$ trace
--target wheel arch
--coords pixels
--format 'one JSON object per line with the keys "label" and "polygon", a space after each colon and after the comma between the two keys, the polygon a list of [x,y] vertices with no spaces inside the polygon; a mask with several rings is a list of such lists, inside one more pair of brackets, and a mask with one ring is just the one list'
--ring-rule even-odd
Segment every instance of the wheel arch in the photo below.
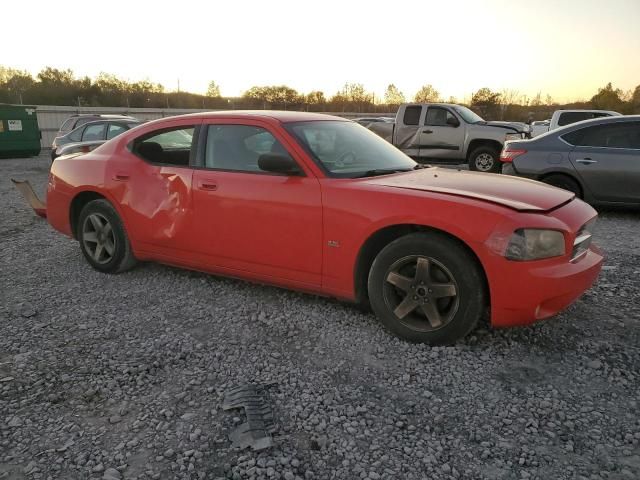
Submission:
{"label": "wheel arch", "polygon": [[73,238],[77,240],[77,223],[81,212],[85,205],[94,200],[103,199],[109,202],[118,214],[126,230],[129,231],[127,227],[126,221],[118,205],[107,195],[105,193],[90,189],[85,189],[76,193],[70,203],[69,212],[69,223]]}
{"label": "wheel arch", "polygon": [[368,306],[368,290],[367,285],[369,273],[374,260],[384,247],[395,240],[409,234],[420,232],[431,233],[444,236],[455,242],[468,252],[477,264],[482,274],[486,296],[485,300],[488,308],[490,304],[490,288],[485,268],[475,251],[464,241],[454,234],[438,228],[418,224],[405,223],[385,226],[370,234],[359,249],[354,270],[354,288],[357,304]]}
{"label": "wheel arch", "polygon": [[570,173],[563,171],[562,172],[558,171],[551,171],[541,174],[538,178],[538,180],[544,183],[546,178],[553,176],[563,176],[575,181],[580,189],[580,198],[584,199],[585,197],[586,190],[581,178],[579,178],[579,175],[574,175]]}

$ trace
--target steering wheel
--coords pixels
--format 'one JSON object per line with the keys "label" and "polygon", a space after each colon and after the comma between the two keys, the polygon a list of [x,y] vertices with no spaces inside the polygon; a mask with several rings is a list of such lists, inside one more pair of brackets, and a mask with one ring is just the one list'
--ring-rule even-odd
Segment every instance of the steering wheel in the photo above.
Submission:
{"label": "steering wheel", "polygon": [[343,153],[342,153],[335,162],[335,165],[339,167],[343,167],[343,166],[354,163],[356,160],[356,156],[354,152],[352,151],[347,151]]}

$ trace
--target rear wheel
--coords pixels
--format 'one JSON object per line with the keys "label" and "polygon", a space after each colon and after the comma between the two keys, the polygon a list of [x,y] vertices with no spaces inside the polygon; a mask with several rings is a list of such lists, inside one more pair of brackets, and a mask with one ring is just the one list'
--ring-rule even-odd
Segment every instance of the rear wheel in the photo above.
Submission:
{"label": "rear wheel", "polygon": [[104,273],[120,273],[133,267],[137,262],[134,256],[123,224],[115,209],[107,200],[99,199],[87,203],[80,213],[77,228],[81,250],[88,263],[95,269]]}
{"label": "rear wheel", "polygon": [[485,291],[483,277],[477,262],[466,249],[445,235],[434,233],[415,233],[400,238],[386,246],[375,259],[370,271],[368,283],[369,300],[374,311],[383,324],[393,333],[406,340],[436,345],[452,343],[465,336],[473,329],[483,312],[485,304]]}
{"label": "rear wheel", "polygon": [[574,179],[567,175],[559,174],[552,174],[542,179],[543,182],[553,186],[567,190],[573,192],[578,198],[582,198],[582,191],[579,184]]}
{"label": "rear wheel", "polygon": [[495,173],[500,172],[501,168],[501,163],[499,160],[499,151],[490,146],[480,146],[472,151],[469,157],[469,166],[470,170],[477,171]]}

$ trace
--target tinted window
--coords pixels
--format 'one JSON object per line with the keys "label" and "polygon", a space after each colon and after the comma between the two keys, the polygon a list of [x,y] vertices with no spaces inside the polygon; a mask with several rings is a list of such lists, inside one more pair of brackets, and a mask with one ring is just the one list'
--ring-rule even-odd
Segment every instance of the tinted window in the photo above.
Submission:
{"label": "tinted window", "polygon": [[72,131],[69,135],[69,139],[73,142],[78,142],[82,140],[82,134],[85,128],[77,128],[76,130]]}
{"label": "tinted window", "polygon": [[98,124],[88,125],[84,130],[82,137],[82,141],[102,140],[106,138],[105,137],[106,124],[102,123]]}
{"label": "tinted window", "polygon": [[107,136],[107,140],[113,138],[127,130],[128,128],[122,125],[118,124],[110,124],[108,130]]}
{"label": "tinted window", "polygon": [[560,114],[558,121],[558,126],[563,126],[589,119],[596,118],[611,116],[609,114],[600,112],[601,113],[587,112],[565,112]]}
{"label": "tinted window", "polygon": [[133,146],[133,152],[148,161],[153,163],[188,166],[193,146],[193,139],[195,130],[193,126],[181,126],[177,127],[164,129],[149,133],[135,140]]}
{"label": "tinted window", "polygon": [[629,148],[640,149],[640,122],[621,123],[604,125],[598,125],[585,128],[566,134],[562,138],[569,143],[577,146],[619,148]]}
{"label": "tinted window", "polygon": [[422,106],[407,106],[405,110],[403,121],[404,125],[418,125],[422,109]]}
{"label": "tinted window", "polygon": [[67,132],[72,130],[75,119],[74,117],[67,119],[62,125],[60,128],[60,131],[63,132]]}
{"label": "tinted window", "polygon": [[288,153],[281,143],[276,140],[271,133],[260,127],[237,125],[208,125],[205,160],[205,167],[216,169],[249,172],[263,172],[258,166],[258,158],[264,154],[275,154],[290,157]]}
{"label": "tinted window", "polygon": [[425,121],[425,125],[436,126],[448,126],[447,121],[450,118],[455,118],[451,112],[446,109],[438,107],[428,107],[427,113]]}

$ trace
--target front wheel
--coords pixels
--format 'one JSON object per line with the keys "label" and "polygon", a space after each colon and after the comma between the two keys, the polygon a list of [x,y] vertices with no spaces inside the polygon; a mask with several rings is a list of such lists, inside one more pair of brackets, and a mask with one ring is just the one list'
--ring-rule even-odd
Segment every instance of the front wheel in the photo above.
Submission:
{"label": "front wheel", "polygon": [[450,344],[464,337],[475,327],[485,308],[485,290],[483,276],[477,262],[467,250],[457,242],[443,234],[433,233],[414,233],[400,238],[387,245],[376,257],[371,268],[368,281],[369,300],[374,311],[383,324],[397,336],[410,341],[435,345]]}
{"label": "front wheel", "polygon": [[133,267],[137,262],[134,256],[122,221],[113,206],[106,199],[98,199],[87,203],[81,211],[77,226],[78,236],[82,253],[89,264],[98,271],[105,273],[120,273]]}
{"label": "front wheel", "polygon": [[475,171],[495,173],[499,173],[501,169],[501,163],[499,159],[499,151],[489,146],[480,146],[472,151],[469,157],[469,166],[470,170]]}

